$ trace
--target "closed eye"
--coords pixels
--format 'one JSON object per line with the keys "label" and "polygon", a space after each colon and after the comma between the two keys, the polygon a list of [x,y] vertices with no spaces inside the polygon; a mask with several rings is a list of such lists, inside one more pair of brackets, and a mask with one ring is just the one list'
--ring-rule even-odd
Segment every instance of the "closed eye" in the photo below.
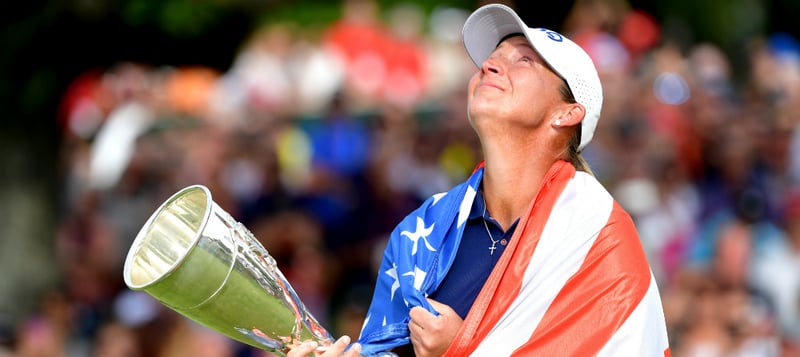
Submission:
{"label": "closed eye", "polygon": [[519,58],[518,62],[526,64],[531,64],[535,62],[535,60],[533,57],[524,55]]}

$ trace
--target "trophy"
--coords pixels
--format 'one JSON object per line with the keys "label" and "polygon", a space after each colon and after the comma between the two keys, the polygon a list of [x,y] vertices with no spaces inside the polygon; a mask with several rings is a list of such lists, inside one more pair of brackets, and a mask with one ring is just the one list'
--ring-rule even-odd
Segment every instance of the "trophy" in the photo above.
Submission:
{"label": "trophy", "polygon": [[164,202],[152,215],[138,233],[127,255],[124,266],[124,280],[129,289],[145,291],[166,306],[192,320],[242,343],[284,356],[293,345],[308,339],[316,340],[323,349],[335,341],[308,311],[277,266],[275,261],[247,228],[235,220],[214,202],[207,187],[200,185],[193,185],[180,190]]}

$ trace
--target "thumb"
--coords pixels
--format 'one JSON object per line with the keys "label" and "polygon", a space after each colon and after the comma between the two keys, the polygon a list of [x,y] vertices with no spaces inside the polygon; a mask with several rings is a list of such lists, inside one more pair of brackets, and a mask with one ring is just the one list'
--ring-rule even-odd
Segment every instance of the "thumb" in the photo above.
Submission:
{"label": "thumb", "polygon": [[413,320],[420,321],[425,321],[429,318],[435,317],[435,314],[434,314],[430,312],[426,309],[420,306],[416,306],[411,309],[409,313],[409,317]]}
{"label": "thumb", "polygon": [[427,298],[427,300],[432,306],[436,312],[441,313],[445,312],[452,311],[451,307],[447,305],[430,298]]}

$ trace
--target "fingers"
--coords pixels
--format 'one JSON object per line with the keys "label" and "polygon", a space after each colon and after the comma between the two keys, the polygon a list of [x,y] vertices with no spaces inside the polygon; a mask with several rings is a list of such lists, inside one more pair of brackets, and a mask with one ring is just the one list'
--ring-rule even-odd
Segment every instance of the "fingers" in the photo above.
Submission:
{"label": "fingers", "polygon": [[441,313],[449,310],[452,311],[451,307],[445,304],[439,302],[430,298],[427,298],[427,300],[433,307],[437,312]]}
{"label": "fingers", "polygon": [[412,324],[413,325],[421,329],[430,324],[432,320],[436,318],[436,316],[429,312],[429,311],[422,307],[417,306],[412,308],[409,313],[410,321],[410,328]]}
{"label": "fingers", "polygon": [[427,299],[438,314],[438,316],[421,307],[416,307],[412,308],[409,314],[411,320],[409,324],[410,337],[416,356],[420,357],[435,356],[440,356],[446,351],[450,344],[454,339],[463,322],[460,316],[449,306],[431,299]]}
{"label": "fingers", "polygon": [[356,357],[360,355],[361,349],[361,345],[357,343],[353,344],[345,353],[345,350],[351,341],[350,337],[345,335],[341,337],[334,343],[328,346],[324,346],[320,348],[319,344],[315,341],[306,341],[294,347],[287,353],[287,357],[302,357],[311,355],[315,355],[321,357],[337,357],[341,356],[348,357]]}
{"label": "fingers", "polygon": [[[436,321],[437,315],[428,311],[426,308],[416,306],[410,310],[409,316],[411,320],[410,322],[422,328]],[[440,315],[452,315],[457,313],[449,306],[427,297],[427,300],[432,306],[435,312],[436,312]]]}
{"label": "fingers", "polygon": [[318,346],[318,343],[314,341],[306,341],[294,347],[287,353],[287,357],[298,357],[307,356],[313,352]]}
{"label": "fingers", "polygon": [[345,335],[341,337],[322,354],[321,353],[320,357],[336,357],[340,356],[347,357],[356,357],[360,355],[361,349],[361,344],[355,343],[346,351],[345,351],[350,344],[351,340],[350,336]]}
{"label": "fingers", "polygon": [[345,352],[345,357],[357,357],[361,355],[361,345],[358,343],[354,343],[346,353]]}
{"label": "fingers", "polygon": [[332,346],[321,355],[321,357],[330,357],[337,356],[352,357],[356,357],[360,355],[361,349],[361,345],[355,342],[345,353],[345,349],[350,345],[351,339],[348,335],[344,335],[337,340]]}

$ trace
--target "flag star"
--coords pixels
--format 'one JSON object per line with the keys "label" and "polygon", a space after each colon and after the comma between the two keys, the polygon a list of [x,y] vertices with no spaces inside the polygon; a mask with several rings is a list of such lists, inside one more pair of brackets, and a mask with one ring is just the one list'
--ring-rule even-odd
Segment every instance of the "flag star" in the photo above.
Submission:
{"label": "flag star", "polygon": [[447,192],[444,192],[440,193],[433,195],[433,200],[431,204],[431,206],[436,205],[436,204],[440,199],[446,195],[447,195]]}
{"label": "flag star", "polygon": [[468,186],[463,199],[461,203],[459,208],[458,221],[457,226],[460,227],[467,219],[477,192],[472,186]]}
{"label": "flag star", "polygon": [[413,276],[414,280],[414,284],[413,285],[416,290],[420,290],[426,276],[427,276],[427,272],[424,271],[420,269],[415,264],[414,271],[412,272],[408,272],[403,274],[403,276]]}
{"label": "flag star", "polygon": [[431,251],[436,251],[436,249],[429,244],[427,240],[427,236],[431,234],[435,223],[432,223],[431,226],[426,228],[424,220],[420,217],[417,217],[416,226],[416,232],[402,231],[399,235],[408,237],[413,243],[412,253],[411,251],[412,256],[416,254],[419,240],[421,237],[427,249]]}
{"label": "flag star", "polygon": [[397,272],[397,267],[393,263],[393,267],[383,272],[394,280],[391,287],[391,296],[390,300],[393,300],[395,292],[399,288],[400,284],[399,279]]}
{"label": "flag star", "polygon": [[[371,314],[367,314],[367,315],[363,323],[362,324],[361,331],[365,330],[364,329],[368,324],[371,318]],[[384,323],[385,321],[385,316],[384,318]]]}

